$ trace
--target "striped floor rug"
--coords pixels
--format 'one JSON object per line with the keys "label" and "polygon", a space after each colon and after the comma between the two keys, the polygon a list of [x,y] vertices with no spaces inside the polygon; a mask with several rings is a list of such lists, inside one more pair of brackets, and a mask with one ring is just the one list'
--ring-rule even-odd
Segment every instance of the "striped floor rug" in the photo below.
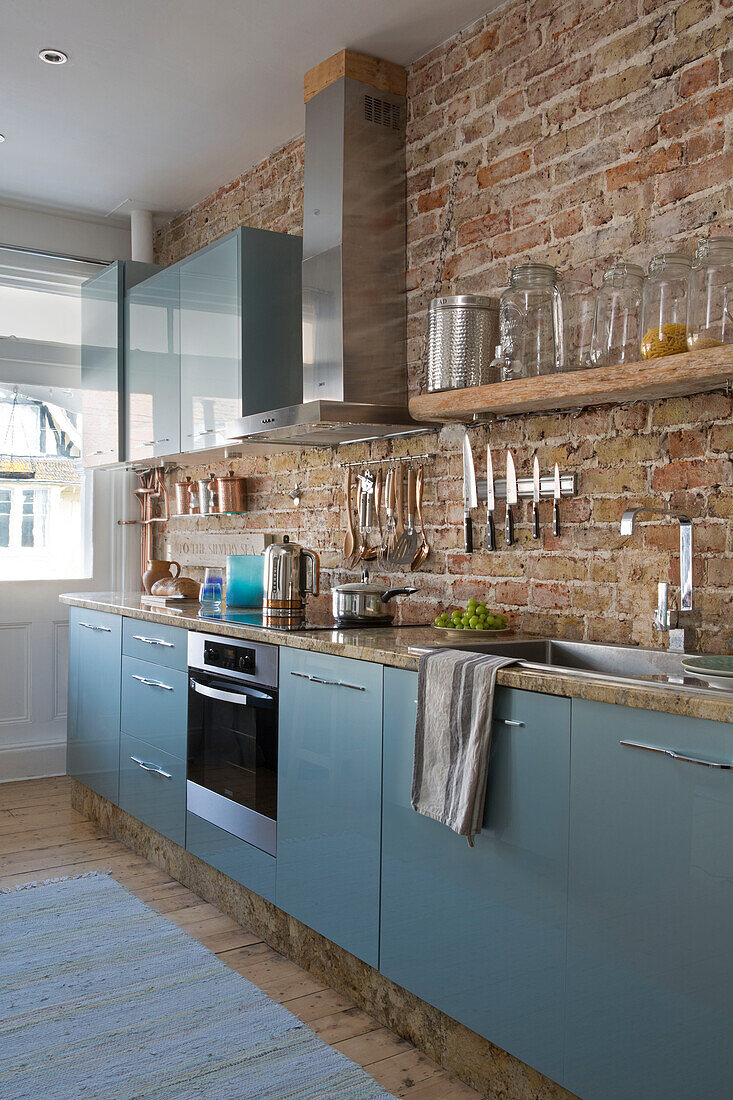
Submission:
{"label": "striped floor rug", "polygon": [[389,1100],[390,1095],[359,1067],[320,1040],[306,1025],[244,978],[229,969],[214,954],[105,875],[95,875],[0,894],[0,1099],[8,1100],[194,1100]]}

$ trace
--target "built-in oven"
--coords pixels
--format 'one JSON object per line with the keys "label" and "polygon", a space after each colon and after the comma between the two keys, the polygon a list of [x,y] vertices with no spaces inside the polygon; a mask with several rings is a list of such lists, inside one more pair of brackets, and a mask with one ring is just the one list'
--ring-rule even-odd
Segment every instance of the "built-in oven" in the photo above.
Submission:
{"label": "built-in oven", "polygon": [[189,680],[187,801],[188,811],[274,856],[276,852],[278,737],[278,650],[276,646],[189,632],[188,650]]}

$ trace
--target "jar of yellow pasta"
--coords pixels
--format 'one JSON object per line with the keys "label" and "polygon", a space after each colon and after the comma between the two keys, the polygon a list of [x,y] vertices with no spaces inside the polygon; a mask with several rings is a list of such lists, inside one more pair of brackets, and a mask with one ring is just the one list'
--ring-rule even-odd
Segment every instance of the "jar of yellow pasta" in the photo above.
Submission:
{"label": "jar of yellow pasta", "polygon": [[687,311],[688,291],[692,262],[688,256],[682,253],[662,253],[655,256],[650,263],[643,293],[641,354],[643,359],[653,359],[687,351]]}

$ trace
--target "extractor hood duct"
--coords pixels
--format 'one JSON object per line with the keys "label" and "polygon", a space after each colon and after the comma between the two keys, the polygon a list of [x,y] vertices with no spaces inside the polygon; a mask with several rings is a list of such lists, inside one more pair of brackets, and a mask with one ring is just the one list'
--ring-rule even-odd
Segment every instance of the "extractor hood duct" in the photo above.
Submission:
{"label": "extractor hood duct", "polygon": [[303,249],[303,403],[241,418],[230,426],[231,438],[294,445],[327,445],[412,433],[422,429],[407,412],[406,357],[406,206],[404,69],[346,50],[306,75],[306,108]]}

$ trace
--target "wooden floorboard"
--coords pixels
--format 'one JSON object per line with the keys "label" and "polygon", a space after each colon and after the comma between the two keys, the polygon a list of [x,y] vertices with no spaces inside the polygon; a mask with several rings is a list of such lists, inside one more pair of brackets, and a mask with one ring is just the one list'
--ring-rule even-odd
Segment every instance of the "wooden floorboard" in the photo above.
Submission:
{"label": "wooden floorboard", "polygon": [[112,838],[71,808],[68,780],[61,778],[0,784],[0,889],[28,882],[98,870],[111,870],[112,876],[131,892],[213,951],[222,961],[277,1000],[312,1028],[322,1039],[365,1068],[384,1088],[402,1100],[481,1100],[479,1094],[451,1076],[413,1046],[264,943],[261,939]]}

